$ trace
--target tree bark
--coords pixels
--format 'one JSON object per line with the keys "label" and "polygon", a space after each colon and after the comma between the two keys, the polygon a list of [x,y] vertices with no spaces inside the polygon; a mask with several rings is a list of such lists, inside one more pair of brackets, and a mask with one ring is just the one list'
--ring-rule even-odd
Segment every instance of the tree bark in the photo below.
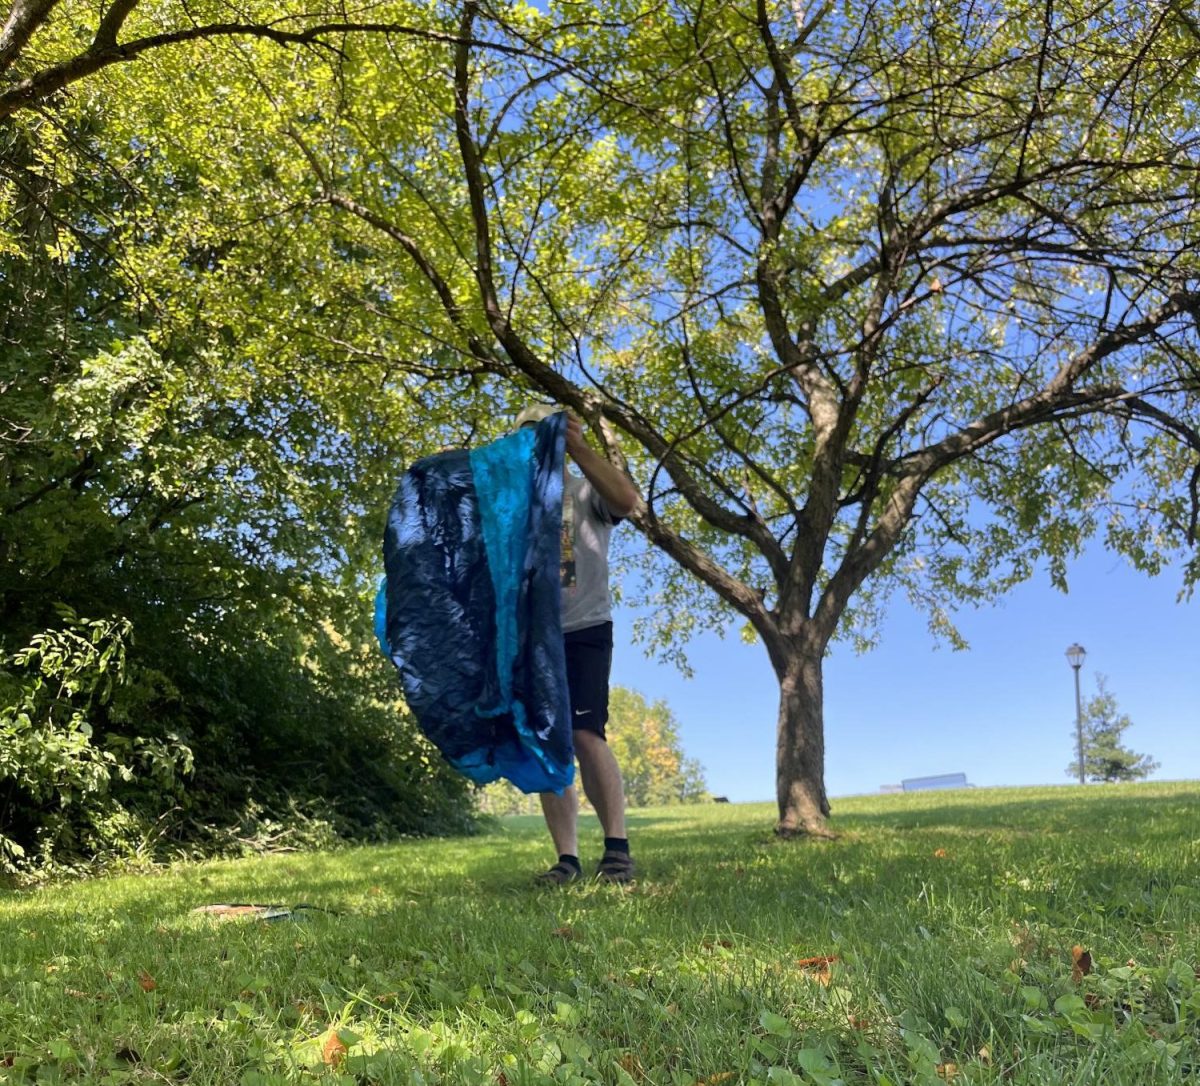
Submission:
{"label": "tree bark", "polygon": [[835,836],[826,823],[830,810],[824,784],[823,678],[822,673],[824,646],[801,642],[790,645],[776,665],[780,686],[780,701],[777,736],[777,798],[779,814],[776,832],[781,838],[805,835],[827,838]]}
{"label": "tree bark", "polygon": [[58,0],[15,0],[3,27],[0,31],[0,73],[10,68],[36,30],[48,19],[52,9],[57,5]]}

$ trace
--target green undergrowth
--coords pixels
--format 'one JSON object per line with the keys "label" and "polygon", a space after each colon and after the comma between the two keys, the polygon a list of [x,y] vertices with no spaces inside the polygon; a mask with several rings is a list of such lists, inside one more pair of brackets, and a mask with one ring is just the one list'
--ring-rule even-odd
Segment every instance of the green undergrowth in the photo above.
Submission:
{"label": "green undergrowth", "polygon": [[[482,837],[175,867],[156,874],[66,884],[0,895],[0,1083],[353,1084],[775,1084],[1200,1083],[1200,783],[978,791],[854,798],[836,803],[835,842],[776,841],[768,804],[638,810],[629,825],[641,874],[632,888],[585,883],[562,890],[534,889],[529,877],[552,859],[537,818],[512,818]],[[215,901],[318,905],[303,922],[213,921],[190,910]],[[598,831],[585,825],[584,861],[598,858]]]}

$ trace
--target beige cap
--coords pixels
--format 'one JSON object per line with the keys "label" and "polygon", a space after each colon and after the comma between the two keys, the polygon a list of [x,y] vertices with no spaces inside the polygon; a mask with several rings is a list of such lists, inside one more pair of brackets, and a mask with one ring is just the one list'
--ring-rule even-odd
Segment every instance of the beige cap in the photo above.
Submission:
{"label": "beige cap", "polygon": [[538,423],[546,418],[565,409],[551,404],[536,403],[525,406],[517,415],[513,427],[514,431],[521,429],[525,425]]}

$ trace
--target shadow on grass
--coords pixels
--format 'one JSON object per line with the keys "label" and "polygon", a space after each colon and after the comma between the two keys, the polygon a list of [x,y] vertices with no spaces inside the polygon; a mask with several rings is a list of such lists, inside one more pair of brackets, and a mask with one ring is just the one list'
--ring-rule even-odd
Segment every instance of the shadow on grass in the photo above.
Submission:
{"label": "shadow on grass", "polygon": [[[1182,785],[1155,792],[1148,788],[1106,794],[1102,789],[931,793],[843,801],[832,823],[842,835],[838,840],[777,840],[769,807],[749,813],[738,804],[716,810],[708,806],[629,813],[629,830],[639,868],[640,892],[666,894],[722,884],[788,887],[806,883],[818,897],[838,897],[854,883],[862,894],[873,880],[881,886],[919,884],[933,875],[996,877],[999,849],[1033,863],[1061,864],[1072,855],[1074,833],[1095,845],[1097,830],[1117,841],[1154,840],[1152,855],[1124,858],[1118,866],[1081,848],[1078,865],[1089,869],[1085,881],[1101,893],[1106,885],[1151,891],[1180,881],[1168,871],[1169,842],[1200,838],[1200,785]],[[100,909],[107,923],[120,927],[183,923],[195,906],[223,902],[294,905],[302,902],[340,910],[359,921],[425,905],[478,908],[497,896],[527,895],[551,903],[555,890],[533,886],[533,877],[554,859],[541,816],[521,816],[504,822],[489,836],[407,842],[348,850],[183,867],[122,883]],[[9,896],[19,904],[20,923],[32,926],[60,921],[88,895],[85,884]],[[593,816],[581,823],[581,851],[588,871],[603,847]],[[953,854],[947,863],[936,858],[944,845]]]}
{"label": "shadow on grass", "polygon": [[[941,826],[1045,832],[1096,831],[1098,821],[1144,821],[1150,818],[1167,817],[1178,821],[1181,829],[1190,826],[1194,832],[1200,831],[1200,785],[1165,795],[1125,794],[1104,795],[1098,786],[1079,792],[1010,799],[989,799],[972,802],[942,801],[943,792],[936,799],[926,799],[918,793],[903,797],[914,804],[882,810],[861,812],[852,809],[841,816],[835,808],[833,821],[836,829],[851,829],[857,826],[899,829],[927,829]],[[955,797],[971,794],[958,792]]]}

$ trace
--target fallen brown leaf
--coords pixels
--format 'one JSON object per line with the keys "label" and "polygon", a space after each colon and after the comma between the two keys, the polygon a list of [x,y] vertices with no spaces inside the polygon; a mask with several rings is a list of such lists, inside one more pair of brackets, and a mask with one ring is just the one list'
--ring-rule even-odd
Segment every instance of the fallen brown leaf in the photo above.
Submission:
{"label": "fallen brown leaf", "polygon": [[556,937],[568,940],[573,940],[579,937],[577,932],[570,925],[563,925],[553,930],[551,934]]}
{"label": "fallen brown leaf", "polygon": [[948,1081],[957,1076],[958,1072],[958,1068],[956,1064],[951,1062],[936,1065],[935,1070],[938,1076]]}
{"label": "fallen brown leaf", "polygon": [[322,1059],[324,1063],[334,1068],[339,1067],[347,1055],[347,1047],[335,1031],[331,1031],[322,1049]]}
{"label": "fallen brown leaf", "polygon": [[1091,973],[1092,969],[1092,959],[1090,953],[1078,945],[1074,945],[1071,952],[1073,961],[1072,978],[1073,983],[1079,983],[1083,977]]}
{"label": "fallen brown leaf", "polygon": [[619,1065],[633,1078],[640,1081],[645,1079],[646,1075],[644,1070],[637,1057],[633,1053],[627,1052],[621,1055],[618,1060]]}
{"label": "fallen brown leaf", "polygon": [[1010,937],[1014,947],[1022,958],[1028,958],[1034,955],[1039,945],[1039,940],[1036,930],[1027,924],[1014,924]]}
{"label": "fallen brown leaf", "polygon": [[736,1077],[735,1072],[718,1072],[705,1078],[697,1080],[696,1086],[720,1086],[720,1084],[728,1082]]}
{"label": "fallen brown leaf", "polygon": [[805,976],[825,986],[829,985],[832,976],[830,966],[839,959],[836,955],[827,955],[825,956],[816,956],[797,960],[795,964]]}
{"label": "fallen brown leaf", "polygon": [[157,984],[154,978],[147,972],[143,970],[138,973],[138,984],[144,992],[149,992],[153,991],[157,988]]}
{"label": "fallen brown leaf", "polygon": [[938,848],[932,853],[935,858],[943,859],[948,857],[947,849],[943,848]]}
{"label": "fallen brown leaf", "polygon": [[979,1059],[985,1064],[990,1065],[992,1061],[992,1058],[990,1048],[986,1045],[979,1047],[978,1054]]}

